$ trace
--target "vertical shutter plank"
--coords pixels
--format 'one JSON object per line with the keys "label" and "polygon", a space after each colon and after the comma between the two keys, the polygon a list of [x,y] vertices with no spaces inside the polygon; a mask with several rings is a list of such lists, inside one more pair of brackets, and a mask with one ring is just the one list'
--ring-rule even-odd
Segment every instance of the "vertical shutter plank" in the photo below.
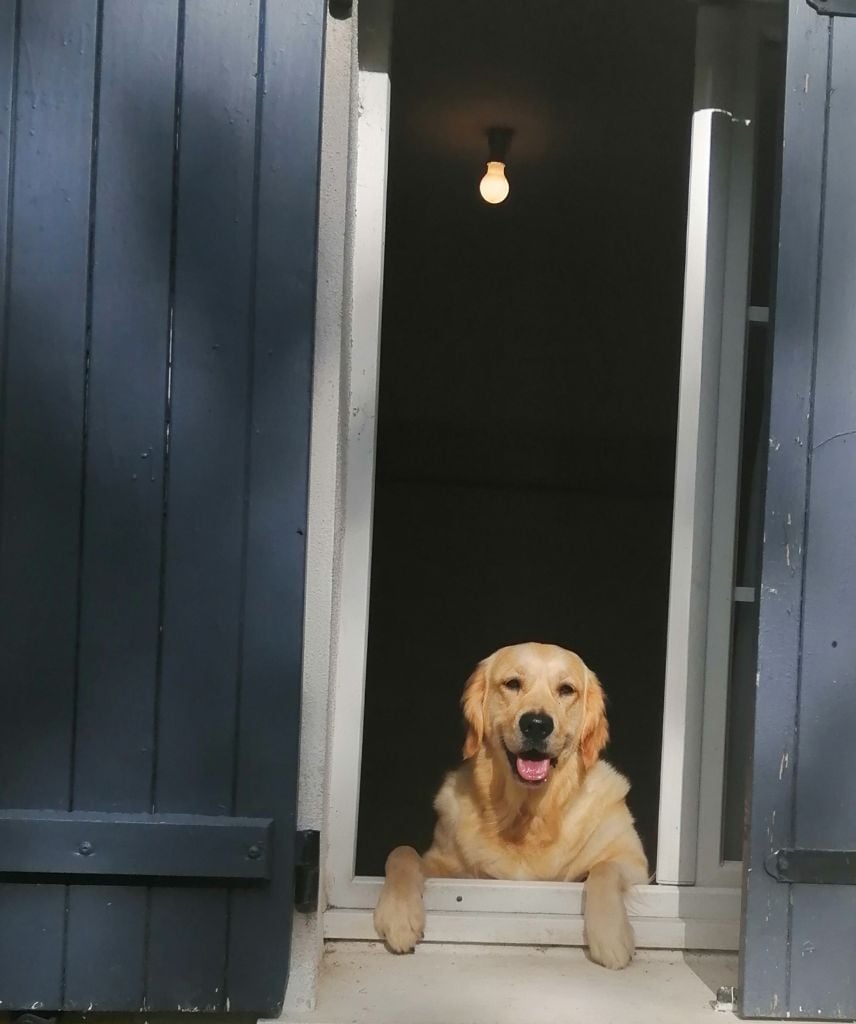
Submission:
{"label": "vertical shutter plank", "polygon": [[[68,806],[75,686],[82,443],[84,412],[92,105],[95,73],[97,0],[26,0],[19,5],[18,69],[11,204],[12,255],[8,268],[4,363],[0,527],[0,716],[8,739],[0,747],[1,798],[6,807],[63,807]],[[65,887],[7,883],[0,887],[0,986],[6,1005],[61,1005]]]}
{"label": "vertical shutter plank", "polygon": [[[177,3],[173,0],[113,0],[104,7],[94,228],[94,261],[88,411],[86,514],[83,538],[81,627],[73,807],[78,810],[149,811],[151,804],[158,635],[170,265]],[[122,885],[72,886],[69,901],[65,1010],[136,1010],[143,1006],[147,899],[145,887]]]}
{"label": "vertical shutter plank", "polygon": [[[269,891],[233,890],[227,983],[231,1008],[277,1016],[283,1000],[282,959],[289,951],[293,893],[292,866],[295,805],[289,794],[296,792],[300,694],[309,430],[314,317],[317,200],[319,164],[319,133],[324,5],[320,0],[302,0],[294,3],[268,2],[265,20],[264,98],[261,110],[262,145],[259,173],[259,220],[255,320],[251,465],[239,750],[235,813],[276,815],[277,869]],[[260,930],[270,938],[260,946],[253,941]]]}
{"label": "vertical shutter plank", "polygon": [[781,175],[779,254],[774,302],[772,389],[764,529],[752,779],[742,931],[739,987],[743,1015],[779,1018],[787,1008],[790,975],[788,890],[765,873],[764,862],[770,852],[791,842],[796,698],[798,686],[804,532],[807,495],[807,451],[804,443],[810,407],[823,152],[825,89],[828,49],[828,23],[816,15],[803,0],[792,0],[788,35],[784,131],[787,141]]}
{"label": "vertical shutter plank", "polygon": [[[795,845],[809,848],[856,849],[856,789],[849,783],[856,775],[856,746],[853,741],[856,718],[856,634],[852,628],[856,603],[856,546],[854,542],[854,482],[856,478],[856,343],[856,296],[853,283],[856,266],[856,202],[853,195],[856,146],[856,19],[838,18],[833,22],[820,283],[816,370],[810,444],[810,509],[807,532],[802,675],[796,767]],[[851,969],[856,941],[856,886],[796,885],[792,887],[791,1014],[798,1016],[853,1019],[856,1014],[856,977]]]}
{"label": "vertical shutter plank", "polygon": [[[159,704],[156,809],[228,815],[232,805],[244,566],[248,346],[250,338],[259,0],[187,0],[180,135],[175,309],[167,518],[162,680]],[[154,889],[151,895],[148,1008],[220,1009],[226,1004],[223,981],[228,925],[228,893],[221,888]]]}

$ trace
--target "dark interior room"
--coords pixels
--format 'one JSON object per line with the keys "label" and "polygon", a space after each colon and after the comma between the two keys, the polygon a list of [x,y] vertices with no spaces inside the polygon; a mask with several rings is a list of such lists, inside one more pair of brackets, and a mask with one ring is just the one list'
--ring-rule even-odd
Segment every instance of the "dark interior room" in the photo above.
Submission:
{"label": "dark interior room", "polygon": [[[694,7],[685,0],[542,0],[537,3],[438,0],[397,4],[392,29],[388,188],[368,654],[356,873],[381,875],[387,852],[401,843],[428,848],[433,828],[432,798],[444,774],[459,762],[463,730],[458,699],[475,662],[500,646],[531,639],[575,649],[599,676],[607,692],[611,740],[605,756],[631,779],[630,805],[653,866],[656,843],[694,47]],[[513,129],[506,170],[511,192],[501,205],[488,205],[479,194],[491,125]]]}

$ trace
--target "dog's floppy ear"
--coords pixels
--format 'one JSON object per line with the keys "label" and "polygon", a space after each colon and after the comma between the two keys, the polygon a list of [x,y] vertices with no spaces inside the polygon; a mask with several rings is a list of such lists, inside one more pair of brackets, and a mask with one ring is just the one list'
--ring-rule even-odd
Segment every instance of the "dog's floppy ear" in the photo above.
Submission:
{"label": "dog's floppy ear", "polygon": [[580,745],[580,751],[585,768],[589,769],[595,764],[609,737],[608,726],[605,710],[605,700],[603,690],[597,676],[586,667],[585,677],[584,708]]}
{"label": "dog's floppy ear", "polygon": [[467,732],[463,748],[463,759],[468,759],[474,756],[480,747],[484,737],[485,725],[485,703],[487,692],[487,678],[486,673],[487,661],[482,661],[477,666],[465,684],[461,702],[463,712],[467,725]]}

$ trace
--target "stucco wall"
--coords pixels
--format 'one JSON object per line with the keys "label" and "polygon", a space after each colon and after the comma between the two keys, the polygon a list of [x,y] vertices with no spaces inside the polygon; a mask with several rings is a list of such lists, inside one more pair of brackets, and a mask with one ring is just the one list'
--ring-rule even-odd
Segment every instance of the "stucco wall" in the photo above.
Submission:
{"label": "stucco wall", "polygon": [[[315,357],[307,546],[307,567],[298,828],[318,828],[325,837],[325,802],[330,682],[335,659],[333,619],[338,582],[337,524],[341,506],[341,476],[340,409],[348,399],[343,384],[350,333],[350,275],[353,213],[351,200],[354,157],[351,146],[356,116],[357,61],[355,13],[348,21],[328,18],[325,56]],[[295,914],[290,976],[283,1016],[312,1008],[322,947],[320,916]]]}

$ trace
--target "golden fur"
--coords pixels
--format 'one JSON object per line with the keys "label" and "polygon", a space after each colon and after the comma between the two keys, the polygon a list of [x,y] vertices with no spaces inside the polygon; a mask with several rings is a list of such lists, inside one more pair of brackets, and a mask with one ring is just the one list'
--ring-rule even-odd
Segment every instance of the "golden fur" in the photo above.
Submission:
{"label": "golden fur", "polygon": [[[398,847],[387,859],[385,883],[375,913],[375,929],[395,953],[411,951],[424,931],[423,882],[428,877],[571,881],[586,879],[585,924],[591,958],[610,968],[623,968],[633,956],[634,938],[624,904],[625,891],[648,878],[647,861],[625,800],[629,787],[627,780],[599,756],[609,737],[603,692],[597,677],[576,654],[552,645],[529,643],[501,649],[479,664],[464,688],[462,706],[468,729],[463,751],[464,763],[446,777],[434,802],[438,817],[432,846],[422,858],[410,847]],[[549,757],[551,766],[544,781],[527,782],[520,774],[518,755],[531,747],[522,731],[521,717],[529,712],[551,717],[554,728],[542,742],[543,764]]]}

